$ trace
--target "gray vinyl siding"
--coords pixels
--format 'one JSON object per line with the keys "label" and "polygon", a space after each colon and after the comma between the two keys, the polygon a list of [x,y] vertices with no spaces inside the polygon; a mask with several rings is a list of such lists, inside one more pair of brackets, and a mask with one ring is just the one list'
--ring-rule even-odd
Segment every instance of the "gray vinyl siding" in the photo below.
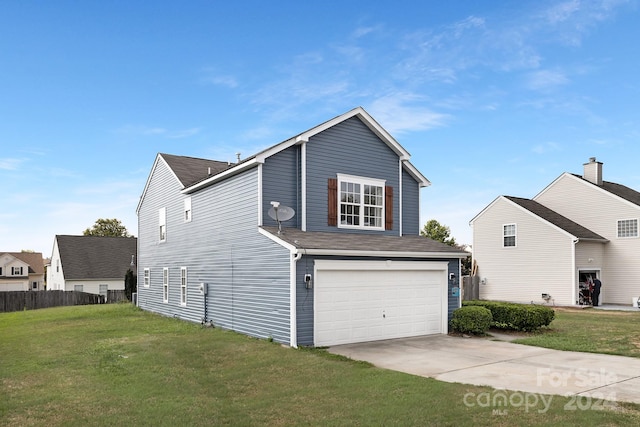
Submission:
{"label": "gray vinyl siding", "polygon": [[[367,127],[355,116],[330,128],[310,138],[307,147],[307,231],[314,231],[361,233],[383,233],[393,235],[399,235],[399,214],[399,160],[397,155]],[[393,224],[393,230],[380,231],[351,229],[345,230],[327,225],[327,182],[329,178],[335,178],[339,173],[386,180],[386,185],[394,187]]]}
{"label": "gray vinyl siding", "polygon": [[[389,258],[355,257],[304,256],[297,263],[296,267],[297,319],[297,335],[298,345],[305,346],[314,346],[314,291],[306,289],[304,281],[304,276],[306,273],[313,274],[315,260],[354,260],[377,261],[386,260]],[[455,258],[451,259],[428,259],[406,258],[394,258],[394,261],[425,261],[448,262],[448,274],[453,273],[458,277],[459,273],[459,259]],[[454,283],[448,282],[448,299],[447,303],[448,311],[447,324],[451,320],[453,311],[459,308],[459,297],[453,296],[453,291]],[[457,282],[454,286],[460,286]]]}
{"label": "gray vinyl siding", "polygon": [[[289,318],[289,252],[260,234],[257,227],[258,173],[257,167],[190,195],[181,194],[179,185],[161,161],[154,173],[139,212],[139,306],[143,309],[196,322],[202,321],[205,316],[205,300],[198,290],[199,283],[208,283],[206,320],[212,320],[216,326],[263,338],[271,337],[278,342],[289,343]],[[158,210],[161,206],[167,209],[167,240],[162,243],[157,242]],[[180,267],[188,267],[187,306],[180,306]],[[162,303],[162,272],[164,267],[169,267],[169,302]],[[192,222],[185,222],[183,199],[190,196],[192,201]],[[150,268],[150,288],[143,287],[143,268]]]}
{"label": "gray vinyl siding", "polygon": [[272,219],[268,216],[268,211],[272,206],[270,201],[277,201],[295,210],[295,216],[290,220],[282,223],[282,227],[292,227],[301,228],[300,205],[300,146],[293,146],[266,159],[262,169],[262,177],[263,199],[262,207],[263,217],[263,225],[268,226],[273,226],[277,225],[276,221]]}
{"label": "gray vinyl siding", "polygon": [[418,235],[421,228],[419,214],[419,194],[420,188],[418,183],[407,171],[403,170],[402,175],[402,231],[404,236]]}

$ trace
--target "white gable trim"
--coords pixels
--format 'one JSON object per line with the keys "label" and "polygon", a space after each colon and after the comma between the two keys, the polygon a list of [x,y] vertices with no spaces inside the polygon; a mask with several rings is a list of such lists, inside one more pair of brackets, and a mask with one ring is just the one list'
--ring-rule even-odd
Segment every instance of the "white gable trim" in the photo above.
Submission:
{"label": "white gable trim", "polygon": [[573,174],[565,172],[557,178],[534,197],[532,200],[536,200],[538,198],[546,192],[559,181],[563,178],[567,177],[576,181],[584,185],[599,191],[640,211],[640,206],[601,187]]}
{"label": "white gable trim", "polygon": [[160,153],[158,153],[155,160],[147,179],[143,191],[136,209],[136,214],[138,214],[148,189],[150,185],[151,179],[160,161],[161,161],[180,185],[183,186],[182,182],[179,179],[173,170],[162,156]]}
{"label": "white gable trim", "polygon": [[407,160],[403,161],[402,160],[402,165],[407,171],[411,175],[418,181],[421,188],[423,187],[427,187],[431,185],[431,182],[422,174]]}

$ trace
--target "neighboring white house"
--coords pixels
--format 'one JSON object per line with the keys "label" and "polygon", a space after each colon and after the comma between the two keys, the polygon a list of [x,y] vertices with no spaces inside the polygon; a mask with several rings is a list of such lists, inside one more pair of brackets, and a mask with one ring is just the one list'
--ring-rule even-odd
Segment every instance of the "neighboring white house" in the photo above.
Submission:
{"label": "neighboring white house", "polygon": [[52,290],[78,291],[96,294],[107,295],[108,290],[123,290],[125,276],[129,268],[135,271],[134,263],[137,252],[137,239],[132,237],[73,236],[69,235],[56,235],[51,258],[51,263],[47,271],[47,289]]}
{"label": "neighboring white house", "polygon": [[44,263],[42,253],[30,252],[5,252],[0,254],[0,291],[13,291],[44,290]]}
{"label": "neighboring white house", "polygon": [[473,218],[470,223],[473,228],[473,255],[480,281],[480,299],[541,303],[545,298],[557,305],[580,305],[589,303],[587,288],[589,279],[599,278],[603,282],[600,303],[630,305],[640,294],[640,264],[638,260],[640,241],[638,222],[640,215],[640,193],[626,186],[602,180],[602,163],[592,158],[585,165],[582,176],[565,172],[532,199],[500,196]]}

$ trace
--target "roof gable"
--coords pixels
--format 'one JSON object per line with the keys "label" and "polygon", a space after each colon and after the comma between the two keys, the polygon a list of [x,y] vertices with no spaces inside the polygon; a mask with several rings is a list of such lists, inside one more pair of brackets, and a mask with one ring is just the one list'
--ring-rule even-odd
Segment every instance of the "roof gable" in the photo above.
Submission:
{"label": "roof gable", "polygon": [[198,182],[193,182],[191,186],[184,189],[183,192],[189,193],[214,183],[238,172],[265,162],[266,159],[292,146],[308,142],[310,138],[338,124],[355,117],[357,118],[375,134],[384,143],[396,154],[403,163],[403,167],[418,181],[421,187],[430,185],[429,180],[417,170],[414,166],[409,163],[410,154],[383,128],[360,106],[350,111],[327,121],[295,136],[268,148],[246,159],[239,163],[230,165],[216,173],[212,176]]}
{"label": "roof gable", "polygon": [[44,261],[41,253],[37,252],[5,252],[0,254],[0,258],[4,255],[8,255],[20,261],[25,264],[29,266],[29,274],[44,274]]}
{"label": "roof gable", "polygon": [[506,199],[525,209],[540,218],[577,238],[584,240],[592,240],[607,241],[607,239],[575,222],[565,217],[543,205],[533,200],[509,196],[502,196]]}
{"label": "roof gable", "polygon": [[90,279],[124,279],[126,272],[131,267],[132,257],[137,254],[137,239],[133,237],[74,236],[70,235],[57,235],[56,238],[62,266],[66,280]]}

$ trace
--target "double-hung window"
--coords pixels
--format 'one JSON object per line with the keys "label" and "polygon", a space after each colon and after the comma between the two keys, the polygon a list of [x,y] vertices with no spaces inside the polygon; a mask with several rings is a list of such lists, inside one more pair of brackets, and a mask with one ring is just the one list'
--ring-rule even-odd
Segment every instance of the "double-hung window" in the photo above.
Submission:
{"label": "double-hung window", "polygon": [[180,301],[181,305],[186,305],[187,303],[187,268],[185,267],[181,267],[180,288],[180,293],[181,297]]}
{"label": "double-hung window", "polygon": [[339,217],[338,226],[344,228],[353,228],[383,230],[385,229],[385,181],[381,180],[347,175],[338,174],[338,209]]}
{"label": "double-hung window", "polygon": [[617,220],[617,238],[625,238],[638,237],[638,219],[627,219],[623,220]]}
{"label": "double-hung window", "polygon": [[164,303],[168,303],[169,295],[169,269],[167,268],[163,268],[163,301]]}
{"label": "double-hung window", "polygon": [[516,224],[507,224],[503,226],[503,247],[516,247]]}
{"label": "double-hung window", "polygon": [[149,268],[145,268],[144,271],[144,277],[143,286],[148,288],[150,285],[150,270]]}

